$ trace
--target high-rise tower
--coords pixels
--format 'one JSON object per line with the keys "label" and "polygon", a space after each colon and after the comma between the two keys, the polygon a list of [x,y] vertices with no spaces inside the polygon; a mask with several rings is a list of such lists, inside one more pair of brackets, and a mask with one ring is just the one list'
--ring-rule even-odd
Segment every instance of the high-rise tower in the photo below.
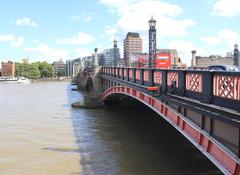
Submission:
{"label": "high-rise tower", "polygon": [[124,58],[125,66],[130,66],[130,58],[135,55],[138,55],[142,53],[142,40],[139,34],[140,33],[136,33],[128,32],[128,33],[125,39],[124,40]]}

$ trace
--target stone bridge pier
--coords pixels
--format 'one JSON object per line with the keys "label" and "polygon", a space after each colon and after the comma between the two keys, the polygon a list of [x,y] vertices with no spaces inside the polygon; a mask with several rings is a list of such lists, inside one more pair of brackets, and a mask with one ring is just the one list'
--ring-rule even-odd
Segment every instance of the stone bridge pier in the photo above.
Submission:
{"label": "stone bridge pier", "polygon": [[101,67],[99,66],[95,66],[95,68],[91,69],[87,69],[83,71],[79,72],[79,73],[76,78],[77,89],[83,92],[84,97],[84,101],[82,102],[77,102],[72,104],[73,107],[86,108],[96,108],[103,107],[103,103],[100,97],[100,95],[102,92],[102,80],[99,75],[100,75],[101,71]]}

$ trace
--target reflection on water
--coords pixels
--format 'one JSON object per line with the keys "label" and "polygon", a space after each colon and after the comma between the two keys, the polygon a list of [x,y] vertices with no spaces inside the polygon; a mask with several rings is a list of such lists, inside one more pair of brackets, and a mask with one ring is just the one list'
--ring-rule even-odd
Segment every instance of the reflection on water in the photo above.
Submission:
{"label": "reflection on water", "polygon": [[162,174],[171,175],[184,174],[188,175],[197,174],[205,174],[210,175],[222,173],[203,155],[188,141],[172,127],[151,110],[133,100],[130,104],[123,103],[119,105],[108,107],[104,109],[86,110],[72,110],[71,113],[74,130],[79,148],[79,152],[81,156],[81,161],[82,169],[84,174],[98,174],[102,175],[107,174],[145,174],[149,175]]}
{"label": "reflection on water", "polygon": [[65,83],[56,83],[38,83],[26,85],[0,85],[0,174],[9,175],[19,174],[30,175],[43,175],[47,174],[52,175],[58,175],[95,174],[99,175],[112,174],[127,174],[131,175],[146,174],[165,174],[169,175],[174,174],[206,174],[211,175],[220,173],[207,159],[173,128],[153,112],[140,104],[132,103],[131,106],[121,105],[109,107],[102,109],[89,110],[79,109],[72,109],[70,105],[71,103],[82,99],[82,95],[75,91],[71,91],[72,86]]}
{"label": "reflection on water", "polygon": [[0,175],[68,175],[81,172],[81,168],[79,164],[80,158],[79,153],[74,151],[55,151],[47,148],[57,148],[63,150],[74,150],[78,149],[74,135],[70,113],[68,105],[67,93],[67,83],[59,83],[46,83],[22,84],[21,85],[15,84],[0,84]]}

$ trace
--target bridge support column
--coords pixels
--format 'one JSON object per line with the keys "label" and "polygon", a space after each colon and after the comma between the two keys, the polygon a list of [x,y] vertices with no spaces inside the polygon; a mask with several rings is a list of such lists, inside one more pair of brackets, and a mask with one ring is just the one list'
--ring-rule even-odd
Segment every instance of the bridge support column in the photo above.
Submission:
{"label": "bridge support column", "polygon": [[84,72],[79,73],[78,84],[78,89],[81,90],[86,90],[86,92],[84,94],[84,100],[80,102],[76,102],[72,104],[73,107],[80,108],[98,108],[103,107],[103,103],[100,97],[101,94],[103,90],[102,80],[99,76],[101,69],[101,67],[97,66],[99,67],[95,67],[95,71],[91,72]]}

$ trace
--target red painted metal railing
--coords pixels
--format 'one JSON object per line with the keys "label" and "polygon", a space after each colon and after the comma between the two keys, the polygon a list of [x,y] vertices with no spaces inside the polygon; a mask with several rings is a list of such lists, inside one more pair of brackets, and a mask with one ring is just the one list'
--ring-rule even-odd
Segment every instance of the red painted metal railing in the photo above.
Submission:
{"label": "red painted metal railing", "polygon": [[149,70],[144,70],[144,81],[149,81]]}
{"label": "red painted metal railing", "polygon": [[140,69],[136,70],[136,79],[139,80],[140,80],[140,70],[138,70]]}
{"label": "red painted metal railing", "polygon": [[175,70],[171,69],[167,70],[163,69],[151,69],[151,70],[144,68],[145,69],[135,68],[115,68],[115,73],[113,67],[103,67],[102,73],[114,77],[119,71],[119,76],[126,81],[130,81],[130,79],[137,84],[148,86],[152,86],[156,85],[161,86],[161,92],[165,93],[169,92],[177,94],[177,95],[195,99],[205,103],[210,103],[220,106],[229,108],[240,111],[240,72],[216,72],[193,70]]}
{"label": "red painted metal railing", "polygon": [[178,72],[168,72],[167,77],[167,85],[170,86],[171,86],[173,82],[176,82],[176,87],[178,87]]}
{"label": "red painted metal railing", "polygon": [[213,84],[213,94],[216,96],[227,98],[231,99],[240,100],[240,76],[231,76],[219,75],[215,75],[213,78],[214,83]]}
{"label": "red painted metal railing", "polygon": [[187,73],[186,76],[186,90],[197,92],[202,92],[202,87],[203,89],[202,83],[203,79],[201,78],[203,77],[202,74],[191,73]]}
{"label": "red painted metal railing", "polygon": [[133,70],[131,68],[129,71],[129,78],[133,78]]}
{"label": "red painted metal railing", "polygon": [[160,71],[155,71],[154,74],[154,83],[157,84],[162,84],[162,72]]}

